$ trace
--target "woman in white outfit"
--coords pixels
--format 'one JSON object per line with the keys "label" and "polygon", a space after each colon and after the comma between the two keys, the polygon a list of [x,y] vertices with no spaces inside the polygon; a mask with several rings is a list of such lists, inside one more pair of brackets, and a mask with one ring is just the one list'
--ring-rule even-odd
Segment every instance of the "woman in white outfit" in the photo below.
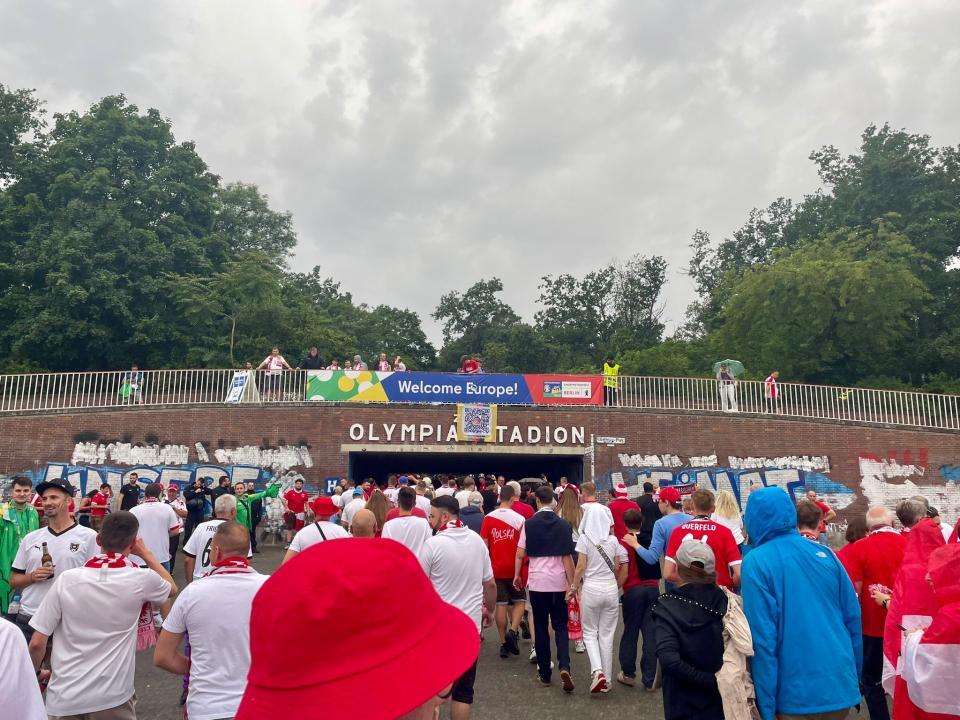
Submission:
{"label": "woman in white outfit", "polygon": [[711,516],[711,520],[730,529],[738,546],[743,544],[745,541],[743,530],[743,521],[736,500],[733,495],[729,490],[722,490],[717,493],[715,504],[715,510]]}
{"label": "woman in white outfit", "polygon": [[618,621],[619,607],[619,590],[626,578],[628,567],[628,557],[625,549],[611,533],[612,525],[608,513],[586,513],[575,549],[579,553],[573,582],[567,594],[568,598],[579,589],[583,637],[591,667],[591,693],[608,692],[612,675],[614,637]]}

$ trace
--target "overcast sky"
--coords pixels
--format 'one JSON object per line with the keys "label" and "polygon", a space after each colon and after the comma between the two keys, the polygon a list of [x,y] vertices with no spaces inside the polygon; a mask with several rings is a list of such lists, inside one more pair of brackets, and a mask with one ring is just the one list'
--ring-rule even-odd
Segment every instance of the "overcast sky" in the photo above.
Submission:
{"label": "overcast sky", "polygon": [[192,139],[213,172],[225,179],[256,183],[278,209],[292,211],[300,240],[293,267],[304,271],[318,263],[361,303],[389,303],[418,311],[434,341],[440,332],[429,316],[441,294],[496,275],[504,280],[506,300],[531,321],[539,276],[564,272],[579,274],[638,252],[663,255],[670,265],[664,317],[671,325],[680,322],[693,291],[684,276],[690,236],[698,226],[720,239],[741,224],[750,208],[813,191],[818,181],[808,153],[826,143],[852,153],[866,124],[885,122],[929,135],[940,145],[960,143],[960,2],[919,0],[786,2],[720,0],[495,2],[491,0],[278,1],[124,2],[0,0],[0,81],[9,87],[35,87],[51,111],[82,110],[106,94],[122,93],[141,108],[156,107],[171,120],[178,140]]}

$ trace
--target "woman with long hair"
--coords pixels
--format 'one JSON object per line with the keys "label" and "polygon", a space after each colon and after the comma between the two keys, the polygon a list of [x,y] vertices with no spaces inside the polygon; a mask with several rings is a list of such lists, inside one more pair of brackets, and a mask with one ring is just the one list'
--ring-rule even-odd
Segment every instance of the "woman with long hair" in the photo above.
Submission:
{"label": "woman with long hair", "polygon": [[619,591],[626,579],[629,559],[625,549],[613,535],[611,518],[607,513],[591,512],[584,517],[581,535],[576,545],[578,558],[573,581],[567,593],[568,600],[579,590],[583,639],[591,666],[591,693],[609,692],[613,669],[613,647],[619,612]]}
{"label": "woman with long hair", "polygon": [[571,525],[573,532],[573,540],[575,544],[579,538],[579,528],[583,515],[582,509],[580,505],[580,498],[579,493],[575,490],[573,485],[567,485],[559,498],[557,509],[557,514]]}
{"label": "woman with long hair", "polygon": [[720,490],[716,495],[714,512],[711,516],[711,520],[730,529],[738,546],[742,545],[745,541],[742,517],[736,501],[732,493],[728,490]]}
{"label": "woman with long hair", "polygon": [[675,588],[661,595],[652,611],[656,628],[657,650],[663,677],[664,720],[724,720],[723,704],[715,675],[722,668],[724,651],[723,622],[729,604],[726,595],[716,584],[715,557],[710,545],[694,540],[682,542],[675,557],[680,581]]}
{"label": "woman with long hair", "polygon": [[386,518],[391,506],[389,501],[381,491],[377,488],[371,495],[364,508],[370,510],[374,515],[376,519],[376,527],[375,536],[380,537]]}

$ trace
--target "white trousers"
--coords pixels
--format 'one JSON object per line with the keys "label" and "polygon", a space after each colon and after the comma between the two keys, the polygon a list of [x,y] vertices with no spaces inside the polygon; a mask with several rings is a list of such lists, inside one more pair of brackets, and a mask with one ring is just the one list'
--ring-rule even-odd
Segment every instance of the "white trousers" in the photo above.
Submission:
{"label": "white trousers", "polygon": [[727,411],[738,412],[738,409],[736,397],[735,386],[731,384],[721,384],[719,387],[719,392],[721,400],[722,409],[725,413]]}
{"label": "white trousers", "polygon": [[592,583],[585,581],[580,595],[583,638],[592,672],[602,670],[608,681],[612,681],[614,637],[618,622],[618,608],[619,592],[616,583]]}

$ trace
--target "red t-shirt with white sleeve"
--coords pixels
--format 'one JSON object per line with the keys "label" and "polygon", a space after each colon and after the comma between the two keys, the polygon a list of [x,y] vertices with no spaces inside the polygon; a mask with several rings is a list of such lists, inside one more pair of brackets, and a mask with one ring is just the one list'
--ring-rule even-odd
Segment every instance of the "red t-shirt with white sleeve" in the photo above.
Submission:
{"label": "red t-shirt with white sleeve", "polygon": [[284,498],[287,503],[288,511],[297,514],[304,513],[308,498],[308,493],[303,490],[298,491],[291,489],[284,494]]}
{"label": "red t-shirt with white sleeve", "polygon": [[494,577],[500,579],[513,579],[515,572],[515,562],[520,533],[523,527],[524,519],[521,515],[513,510],[498,507],[485,516],[481,528],[480,535],[488,544]]}
{"label": "red t-shirt with white sleeve", "polygon": [[689,539],[705,543],[712,549],[715,557],[717,584],[733,590],[734,586],[730,573],[730,567],[742,563],[741,553],[732,533],[727,527],[713,521],[708,517],[697,517],[679,526],[671,533],[666,553],[666,561],[676,564],[676,553],[683,541]]}
{"label": "red t-shirt with white sleeve", "polygon": [[[401,517],[399,507],[394,507],[389,510],[385,518],[385,522]],[[426,519],[428,519],[426,514],[418,507],[414,507],[410,512],[409,515]]]}

